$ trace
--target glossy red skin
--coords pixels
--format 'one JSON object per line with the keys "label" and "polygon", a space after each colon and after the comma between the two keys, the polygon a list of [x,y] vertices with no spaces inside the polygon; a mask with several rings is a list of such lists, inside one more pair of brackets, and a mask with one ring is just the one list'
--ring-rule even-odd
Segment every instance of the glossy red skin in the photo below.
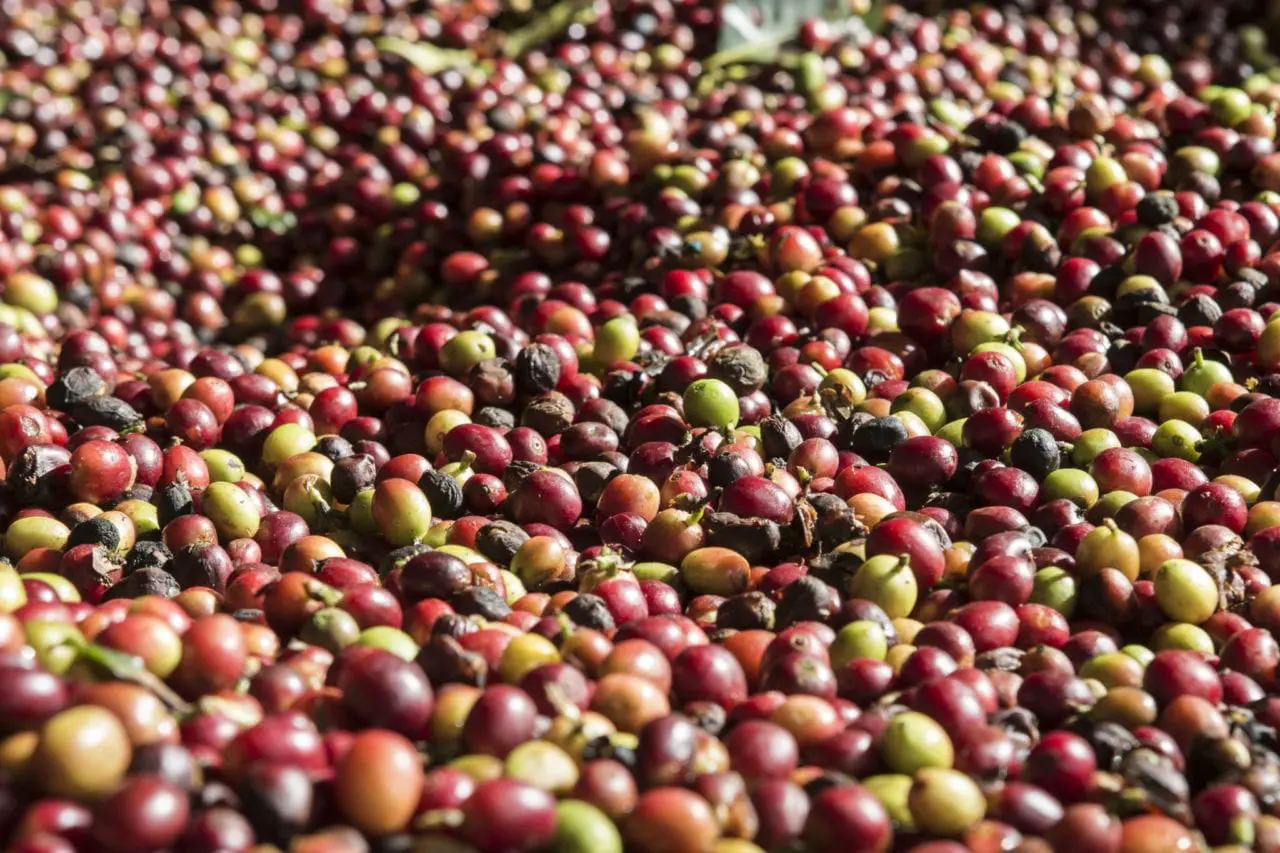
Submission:
{"label": "glossy red skin", "polygon": [[1045,736],[1032,750],[1023,771],[1022,778],[1028,782],[1040,785],[1064,803],[1077,802],[1085,796],[1090,776],[1096,768],[1096,760],[1087,743],[1077,736],[1064,732],[1054,732]]}
{"label": "glossy red skin", "polygon": [[[955,474],[959,460],[956,450],[950,443],[932,436],[910,437],[897,445],[891,453],[886,469],[900,485],[918,489],[943,484]],[[835,487],[840,490],[839,475]],[[851,483],[843,487],[847,489],[853,487]]]}
{"label": "glossy red skin", "polygon": [[1180,695],[1194,695],[1216,704],[1221,700],[1221,683],[1212,666],[1205,661],[1203,656],[1194,652],[1169,650],[1157,653],[1144,672],[1143,688],[1163,704]]}
{"label": "glossy red skin", "polygon": [[905,499],[900,488],[890,475],[881,469],[869,466],[847,468],[839,473],[835,479],[834,491],[839,496],[846,499],[860,493],[869,493],[878,495],[889,501],[900,511],[906,508]]}
{"label": "glossy red skin", "polygon": [[922,525],[909,519],[887,519],[876,525],[867,539],[866,552],[868,557],[884,554],[893,555],[905,555],[911,560],[909,564],[920,588],[931,589],[941,578],[945,570],[945,561],[942,548],[936,536]]}
{"label": "glossy red skin", "polygon": [[740,702],[747,698],[748,690],[746,675],[736,658],[729,652],[721,647],[712,645],[694,645],[684,649],[672,662],[673,689],[677,698],[683,703],[701,700],[713,701],[729,712]]}
{"label": "glossy red skin", "polygon": [[503,757],[516,746],[531,738],[534,731],[536,708],[531,698],[518,688],[506,685],[496,685],[487,689],[477,701],[468,715],[463,731],[463,740],[470,751]]}
{"label": "glossy red skin", "polygon": [[892,825],[880,802],[867,790],[858,786],[830,788],[812,799],[804,834],[805,842],[820,853],[849,849],[850,843],[857,849],[882,852],[889,848],[893,835]]}
{"label": "glossy red skin", "polygon": [[534,850],[548,842],[555,831],[555,800],[551,795],[537,788],[509,779],[498,779],[481,784],[463,804],[465,835],[468,841],[481,850]]}
{"label": "glossy red skin", "polygon": [[223,766],[225,772],[234,776],[245,771],[250,765],[261,762],[292,766],[311,772],[318,772],[329,766],[322,738],[311,722],[304,715],[294,712],[287,712],[268,718],[234,738],[224,753]]}
{"label": "glossy red skin", "polygon": [[153,776],[140,776],[128,782],[110,798],[99,806],[93,830],[96,840],[108,850],[125,851],[141,847],[162,848],[172,844],[186,827],[190,812],[187,793],[172,782]]}
{"label": "glossy red skin", "polygon": [[794,506],[791,500],[781,488],[769,480],[758,477],[742,477],[729,484],[721,494],[719,507],[721,511],[728,512],[746,518],[764,518],[780,524],[788,524],[794,516]]}

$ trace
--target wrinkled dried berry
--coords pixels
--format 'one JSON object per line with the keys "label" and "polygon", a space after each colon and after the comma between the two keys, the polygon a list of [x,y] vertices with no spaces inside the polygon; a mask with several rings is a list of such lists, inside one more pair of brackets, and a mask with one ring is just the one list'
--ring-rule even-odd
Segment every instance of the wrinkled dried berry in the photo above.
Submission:
{"label": "wrinkled dried berry", "polygon": [[84,427],[96,426],[109,428],[121,433],[139,430],[145,425],[142,416],[130,405],[114,396],[94,396],[78,402],[71,403],[68,408],[68,412],[77,423]]}
{"label": "wrinkled dried berry", "polygon": [[803,439],[797,427],[790,421],[779,415],[771,415],[759,424],[761,440],[767,458],[787,459],[791,454],[801,443]]}
{"label": "wrinkled dried berry", "polygon": [[111,600],[120,598],[133,599],[148,595],[153,595],[165,598],[173,598],[181,592],[181,587],[175,578],[162,568],[147,566],[138,569],[113,586],[105,593],[104,600]]}
{"label": "wrinkled dried berry", "polygon": [[462,488],[457,479],[440,470],[434,469],[424,472],[417,484],[429,502],[433,512],[438,518],[455,519],[464,513],[464,501]]}
{"label": "wrinkled dried berry", "polygon": [[50,407],[69,413],[75,405],[87,402],[91,398],[107,393],[107,383],[96,371],[86,367],[77,367],[62,374],[47,388],[46,399]]}
{"label": "wrinkled dried berry", "polygon": [[575,597],[565,604],[562,611],[573,623],[582,627],[608,632],[612,632],[615,627],[615,622],[604,600],[598,596],[586,592]]}
{"label": "wrinkled dried berry", "polygon": [[551,392],[530,400],[521,414],[521,425],[528,427],[547,437],[558,435],[570,426],[574,419],[574,407],[567,397],[557,392]]}
{"label": "wrinkled dried berry", "polygon": [[767,368],[764,360],[759,351],[749,346],[734,346],[720,349],[707,363],[708,375],[727,383],[740,398],[761,390],[767,378]]}
{"label": "wrinkled dried berry", "polygon": [[716,627],[740,630],[773,630],[775,623],[775,611],[777,607],[772,599],[760,592],[750,592],[731,597],[720,606],[717,612]]}
{"label": "wrinkled dried berry", "polygon": [[560,360],[555,352],[549,345],[535,342],[523,348],[517,356],[515,366],[515,381],[521,395],[528,397],[546,394],[556,388],[560,378],[561,370]]}
{"label": "wrinkled dried berry", "polygon": [[488,587],[471,587],[454,594],[449,601],[458,613],[468,615],[476,615],[488,620],[500,620],[506,617],[511,611],[510,607],[498,592]]}
{"label": "wrinkled dried berry", "polygon": [[167,546],[161,542],[149,541],[144,541],[136,544],[126,557],[123,567],[123,573],[126,577],[139,570],[153,568],[166,570],[172,560],[172,554]]}
{"label": "wrinkled dried berry", "polygon": [[330,477],[330,486],[333,496],[339,503],[350,504],[357,494],[373,487],[376,482],[377,469],[373,458],[366,454],[355,454],[336,461]]}

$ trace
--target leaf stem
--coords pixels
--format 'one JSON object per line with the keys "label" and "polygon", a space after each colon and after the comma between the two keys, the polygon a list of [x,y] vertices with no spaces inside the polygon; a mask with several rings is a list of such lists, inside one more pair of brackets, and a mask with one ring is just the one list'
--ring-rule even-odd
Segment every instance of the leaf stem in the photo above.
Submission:
{"label": "leaf stem", "polygon": [[556,37],[570,27],[579,15],[593,10],[596,0],[561,0],[527,25],[511,33],[504,42],[502,49],[503,55],[510,59],[518,59],[535,46]]}

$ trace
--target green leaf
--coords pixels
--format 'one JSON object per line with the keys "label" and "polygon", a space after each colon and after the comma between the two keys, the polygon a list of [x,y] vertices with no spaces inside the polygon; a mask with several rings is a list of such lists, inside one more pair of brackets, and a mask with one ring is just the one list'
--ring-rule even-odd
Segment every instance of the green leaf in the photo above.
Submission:
{"label": "green leaf", "polygon": [[873,0],[867,12],[863,17],[863,21],[869,31],[874,34],[878,34],[884,29],[885,21],[886,0]]}
{"label": "green leaf", "polygon": [[378,39],[374,44],[380,51],[400,57],[425,74],[435,74],[451,68],[467,68],[474,64],[476,57],[471,51],[447,49],[426,43],[412,42],[393,36],[385,36]]}
{"label": "green leaf", "polygon": [[174,711],[183,712],[189,710],[189,705],[159,678],[145,668],[140,658],[130,654],[95,644],[86,643],[78,647],[78,658],[98,668],[117,680],[135,684],[152,692]]}
{"label": "green leaf", "polygon": [[761,64],[771,62],[777,54],[783,40],[780,36],[760,42],[743,44],[717,52],[708,57],[702,64],[705,71],[716,71],[731,65],[742,64]]}

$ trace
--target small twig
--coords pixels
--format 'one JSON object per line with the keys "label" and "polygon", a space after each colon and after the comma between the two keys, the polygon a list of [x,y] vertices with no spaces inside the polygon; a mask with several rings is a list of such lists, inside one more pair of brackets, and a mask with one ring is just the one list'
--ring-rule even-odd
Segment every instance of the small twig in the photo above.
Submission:
{"label": "small twig", "polygon": [[511,33],[504,41],[502,49],[503,55],[510,59],[518,59],[535,46],[547,42],[565,31],[584,13],[591,12],[594,19],[595,0],[561,0],[527,25]]}

